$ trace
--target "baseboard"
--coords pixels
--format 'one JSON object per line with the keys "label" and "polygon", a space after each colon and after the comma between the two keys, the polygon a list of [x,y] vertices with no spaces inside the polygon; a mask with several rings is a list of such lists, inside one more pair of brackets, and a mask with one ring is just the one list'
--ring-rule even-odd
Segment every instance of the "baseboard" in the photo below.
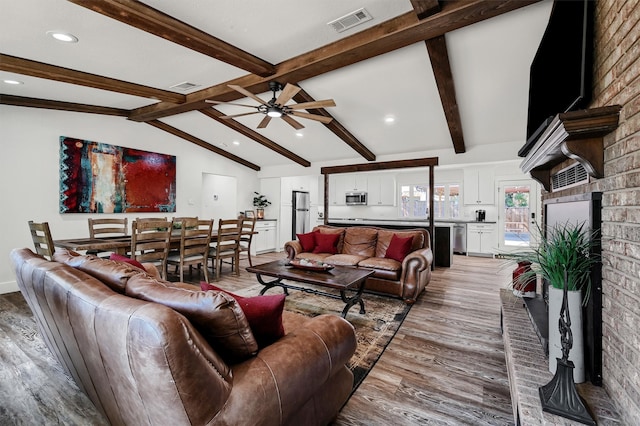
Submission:
{"label": "baseboard", "polygon": [[0,294],[2,294],[14,292],[19,291],[19,289],[16,281],[9,281],[11,282],[0,283]]}

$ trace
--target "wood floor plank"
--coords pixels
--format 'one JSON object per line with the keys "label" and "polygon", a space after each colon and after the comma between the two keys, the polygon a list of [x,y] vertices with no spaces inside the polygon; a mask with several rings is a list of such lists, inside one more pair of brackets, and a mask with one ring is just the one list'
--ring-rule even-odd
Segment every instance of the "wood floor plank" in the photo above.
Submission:
{"label": "wood floor plank", "polygon": [[[334,425],[511,425],[513,421],[500,327],[500,306],[499,289],[508,285],[510,272],[501,267],[503,261],[455,255],[452,268],[436,268],[426,291],[413,306],[400,329],[372,370],[338,415]],[[63,371],[38,337],[28,330],[33,328],[33,319],[20,293],[0,295],[0,421],[1,425],[38,424],[105,424],[104,420],[86,397]],[[246,272],[247,261],[242,261],[240,275],[231,274],[229,266],[225,265],[220,286],[231,291],[238,291],[256,284],[255,276]],[[282,252],[255,256],[254,265],[284,258]],[[185,279],[197,285],[202,277],[195,270],[193,275],[186,274]]]}

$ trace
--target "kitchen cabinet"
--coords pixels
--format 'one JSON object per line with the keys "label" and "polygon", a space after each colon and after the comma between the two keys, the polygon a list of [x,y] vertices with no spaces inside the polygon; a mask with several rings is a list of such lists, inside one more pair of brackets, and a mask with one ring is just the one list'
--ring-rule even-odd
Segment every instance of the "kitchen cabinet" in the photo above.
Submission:
{"label": "kitchen cabinet", "polygon": [[277,222],[273,220],[266,220],[264,221],[257,221],[255,227],[256,234],[253,235],[252,244],[252,249],[254,249],[256,254],[276,251],[277,247],[278,234],[277,231]]}
{"label": "kitchen cabinet", "polygon": [[495,224],[483,223],[471,223],[467,225],[467,255],[489,255],[493,257],[493,250],[496,245],[496,237]]}
{"label": "kitchen cabinet", "polygon": [[395,191],[396,189],[395,180],[393,176],[389,174],[370,174],[367,179],[368,197],[368,205],[373,206],[396,206],[396,201]]}
{"label": "kitchen cabinet", "polygon": [[345,205],[345,193],[344,188],[338,188],[341,183],[339,181],[339,175],[329,175],[329,205]]}
{"label": "kitchen cabinet", "polygon": [[309,192],[310,202],[311,205],[317,205],[318,199],[318,175],[309,175],[305,176],[299,176],[281,177],[281,205],[292,205],[292,191],[300,191]]}
{"label": "kitchen cabinet", "polygon": [[367,174],[352,174],[348,173],[346,174],[338,175],[339,185],[341,185],[344,192],[367,192],[368,188],[367,187]]}
{"label": "kitchen cabinet", "polygon": [[494,169],[490,168],[465,168],[463,172],[463,200],[465,205],[495,205],[495,182],[494,184],[495,174]]}

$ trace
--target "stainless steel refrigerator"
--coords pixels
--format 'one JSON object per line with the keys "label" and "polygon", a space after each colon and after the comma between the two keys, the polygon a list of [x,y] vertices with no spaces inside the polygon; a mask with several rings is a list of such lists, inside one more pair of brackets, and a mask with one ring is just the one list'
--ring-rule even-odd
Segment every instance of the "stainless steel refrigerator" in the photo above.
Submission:
{"label": "stainless steel refrigerator", "polygon": [[296,234],[306,233],[310,232],[310,200],[308,192],[298,191],[292,191],[292,240],[296,240]]}

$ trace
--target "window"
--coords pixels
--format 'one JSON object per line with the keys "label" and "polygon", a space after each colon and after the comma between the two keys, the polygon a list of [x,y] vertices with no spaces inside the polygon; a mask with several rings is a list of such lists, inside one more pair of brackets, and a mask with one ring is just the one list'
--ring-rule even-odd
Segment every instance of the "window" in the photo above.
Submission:
{"label": "window", "polygon": [[400,206],[401,210],[400,215],[403,217],[428,218],[428,185],[422,184],[417,184],[415,185],[401,185],[401,199]]}
{"label": "window", "polygon": [[434,219],[449,218],[456,218],[460,217],[460,185],[456,183],[450,183],[452,184],[436,185],[434,188]]}

